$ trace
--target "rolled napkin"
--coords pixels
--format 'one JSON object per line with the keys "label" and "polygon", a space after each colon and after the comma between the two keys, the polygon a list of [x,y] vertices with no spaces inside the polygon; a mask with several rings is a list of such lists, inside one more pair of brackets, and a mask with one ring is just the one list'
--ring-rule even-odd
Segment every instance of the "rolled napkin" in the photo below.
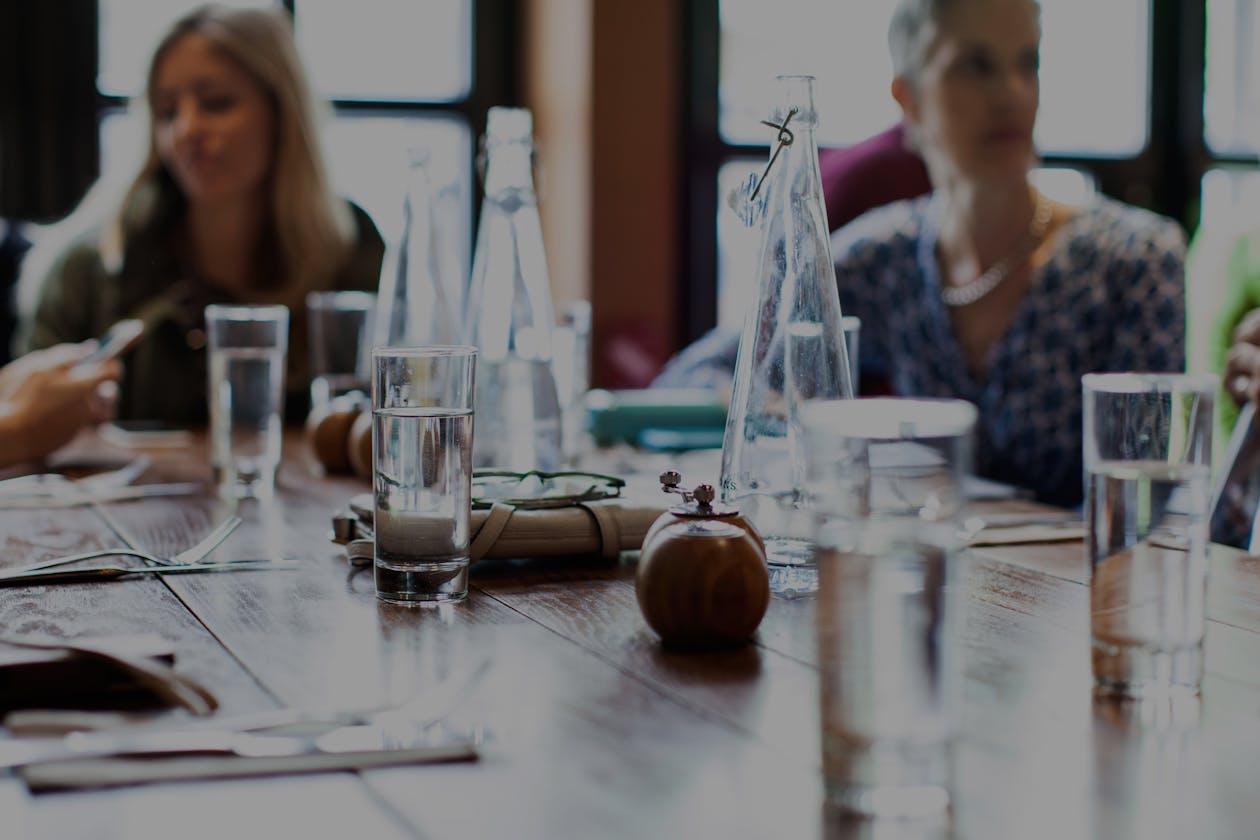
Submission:
{"label": "rolled napkin", "polygon": [[[560,507],[526,509],[498,502],[489,508],[474,509],[471,514],[471,540],[470,551],[472,560],[564,556],[600,556],[613,560],[623,551],[639,549],[650,526],[666,508],[666,497],[648,503],[625,498],[586,502]],[[351,559],[370,559],[373,554],[373,541],[368,535],[355,540],[344,540]],[[368,493],[352,498],[350,507],[370,529],[372,516],[372,498]]]}

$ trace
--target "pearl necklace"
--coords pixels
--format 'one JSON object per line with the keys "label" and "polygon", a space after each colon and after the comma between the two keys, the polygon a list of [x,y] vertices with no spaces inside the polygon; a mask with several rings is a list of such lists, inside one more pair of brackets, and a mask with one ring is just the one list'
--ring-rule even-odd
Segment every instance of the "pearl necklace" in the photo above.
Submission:
{"label": "pearl necklace", "polygon": [[1053,202],[1037,191],[1034,214],[1027,230],[1010,252],[996,262],[986,271],[970,282],[959,286],[942,286],[940,292],[943,302],[949,307],[958,307],[972,304],[990,293],[1006,280],[1013,270],[1031,253],[1045,233],[1053,213]]}

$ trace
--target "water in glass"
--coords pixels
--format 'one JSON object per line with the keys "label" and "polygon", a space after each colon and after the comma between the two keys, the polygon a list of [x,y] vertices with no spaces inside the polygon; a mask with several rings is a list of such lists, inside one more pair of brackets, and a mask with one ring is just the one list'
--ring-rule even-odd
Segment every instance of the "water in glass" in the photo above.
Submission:
{"label": "water in glass", "polygon": [[1100,692],[1140,697],[1167,692],[1197,694],[1203,671],[1202,653],[1206,574],[1206,514],[1210,469],[1201,464],[1171,464],[1164,461],[1103,461],[1093,465],[1088,475],[1089,555],[1091,566],[1091,651],[1096,684]]}
{"label": "water in glass", "polygon": [[285,352],[283,348],[220,348],[210,354],[210,404],[212,437],[211,460],[216,482],[224,496],[239,498],[270,495],[281,456],[282,426],[282,399]]}
{"label": "water in glass", "polygon": [[376,583],[378,596],[387,601],[403,602],[460,600],[466,595],[469,558],[473,413],[467,409],[412,407],[374,410]]}

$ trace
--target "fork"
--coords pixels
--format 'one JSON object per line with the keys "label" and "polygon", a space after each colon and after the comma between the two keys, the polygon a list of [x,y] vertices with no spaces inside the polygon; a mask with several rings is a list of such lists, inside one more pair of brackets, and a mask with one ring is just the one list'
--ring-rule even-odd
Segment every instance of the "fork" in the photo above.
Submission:
{"label": "fork", "polygon": [[[239,516],[231,516],[223,521],[197,543],[189,548],[170,557],[163,557],[141,550],[128,547],[101,549],[49,559],[24,566],[0,569],[0,573],[6,576],[31,572],[85,560],[114,556],[134,557],[159,566],[184,566],[199,563],[243,523]],[[256,563],[261,561],[256,560],[230,561],[238,563]]]}

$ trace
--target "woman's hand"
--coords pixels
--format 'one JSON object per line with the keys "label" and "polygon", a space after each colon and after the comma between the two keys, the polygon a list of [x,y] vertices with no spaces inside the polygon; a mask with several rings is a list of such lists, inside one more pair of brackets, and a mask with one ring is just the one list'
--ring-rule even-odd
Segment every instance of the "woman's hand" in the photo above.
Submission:
{"label": "woman's hand", "polygon": [[117,360],[80,365],[79,361],[89,349],[80,345],[60,345],[50,349],[29,354],[0,370],[0,463],[15,463],[43,456],[69,442],[83,426],[105,420],[111,415],[113,405],[109,393],[123,370]]}
{"label": "woman's hand", "polygon": [[1227,354],[1223,379],[1227,393],[1239,404],[1260,399],[1260,309],[1254,309],[1245,316],[1234,331],[1233,343]]}

